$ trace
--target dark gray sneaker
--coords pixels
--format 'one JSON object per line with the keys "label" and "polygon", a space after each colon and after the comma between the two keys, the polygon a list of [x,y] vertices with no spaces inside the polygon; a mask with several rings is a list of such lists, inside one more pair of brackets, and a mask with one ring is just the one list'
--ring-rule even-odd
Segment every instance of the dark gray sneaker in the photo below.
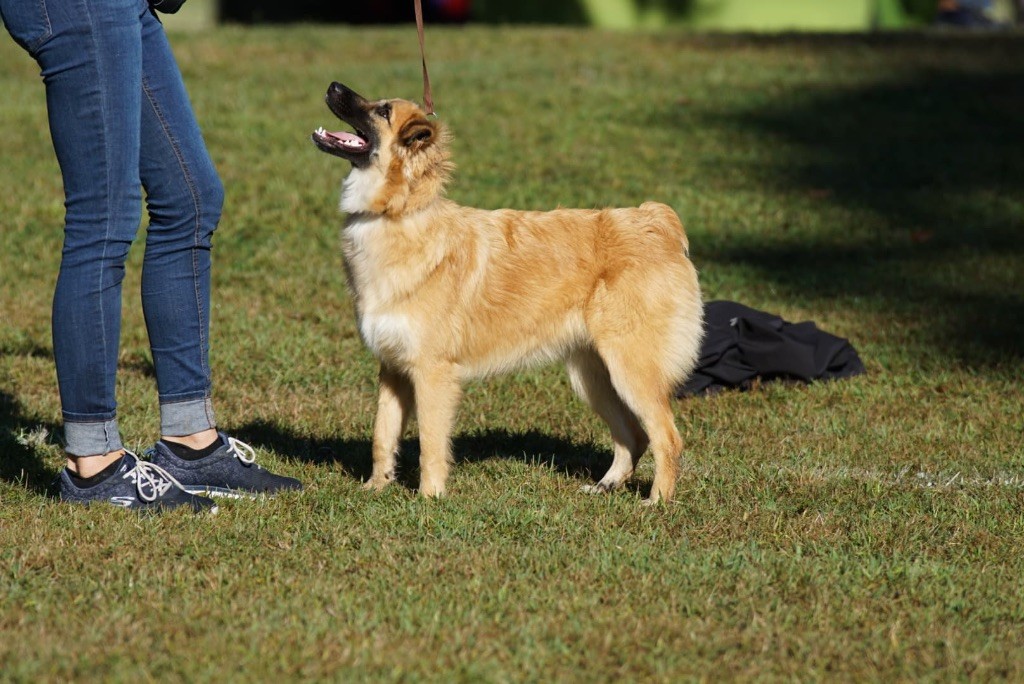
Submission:
{"label": "dark gray sneaker", "polygon": [[100,482],[89,486],[79,486],[65,467],[59,475],[59,494],[61,500],[74,503],[87,504],[102,502],[143,512],[160,512],[181,507],[188,507],[194,512],[216,512],[217,508],[213,500],[188,493],[175,478],[158,466],[139,459],[135,454],[126,451],[115,471]]}
{"label": "dark gray sneaker", "polygon": [[274,474],[255,464],[255,450],[247,444],[220,432],[221,446],[209,455],[195,460],[190,460],[179,457],[162,441],[158,441],[154,447],[147,452],[147,457],[178,480],[186,491],[192,494],[205,494],[211,496],[225,496],[235,498],[277,494],[283,491],[296,491],[302,489],[302,484],[296,479]]}

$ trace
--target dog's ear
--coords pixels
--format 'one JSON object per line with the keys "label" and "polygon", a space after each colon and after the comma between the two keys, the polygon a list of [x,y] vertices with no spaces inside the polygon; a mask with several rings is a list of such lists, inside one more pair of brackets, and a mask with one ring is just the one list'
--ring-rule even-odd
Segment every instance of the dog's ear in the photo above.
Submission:
{"label": "dog's ear", "polygon": [[398,136],[402,145],[415,151],[426,147],[433,143],[436,136],[436,125],[425,118],[420,117],[411,119],[404,124],[401,129]]}

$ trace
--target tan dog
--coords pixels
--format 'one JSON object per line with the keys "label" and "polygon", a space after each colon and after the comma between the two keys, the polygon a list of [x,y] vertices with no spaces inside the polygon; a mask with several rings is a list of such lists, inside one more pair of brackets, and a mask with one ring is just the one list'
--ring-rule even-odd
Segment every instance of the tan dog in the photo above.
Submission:
{"label": "tan dog", "polygon": [[326,93],[331,111],[354,129],[356,133],[316,131],[311,139],[322,150],[350,161],[353,167],[343,184],[341,209],[349,215],[342,232],[344,259],[362,339],[380,361],[379,403],[373,438],[373,470],[366,487],[379,490],[394,479],[399,441],[411,412],[417,410],[421,447],[420,493],[427,496],[443,495],[451,464],[450,438],[464,379],[511,370],[532,362],[565,360],[573,388],[611,428],[615,457],[607,474],[588,491],[605,492],[621,486],[649,444],[656,462],[649,503],[673,497],[682,447],[670,403],[672,392],[694,367],[702,333],[702,304],[696,272],[688,257],[688,241],[676,214],[666,205],[648,202],[637,208],[538,212],[468,209],[442,197],[453,166],[449,160],[447,131],[414,103],[400,99],[369,101],[337,82]]}

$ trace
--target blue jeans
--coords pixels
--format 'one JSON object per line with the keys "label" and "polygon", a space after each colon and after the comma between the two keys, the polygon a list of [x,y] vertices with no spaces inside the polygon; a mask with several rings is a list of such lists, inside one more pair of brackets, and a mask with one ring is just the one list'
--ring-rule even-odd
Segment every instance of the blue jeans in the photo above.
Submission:
{"label": "blue jeans", "polygon": [[143,187],[149,216],[141,292],[160,401],[162,435],[189,435],[216,426],[210,400],[211,382],[208,361],[211,239],[222,212],[223,188],[204,143],[163,28],[144,0],[0,0],[0,14],[10,34],[40,65],[46,90],[51,137],[63,177],[66,211],[62,259],[53,302],[52,321],[53,344],[68,453],[77,456],[101,454],[122,448],[116,417],[115,383],[121,322],[121,290],[125,260],[140,223]]}

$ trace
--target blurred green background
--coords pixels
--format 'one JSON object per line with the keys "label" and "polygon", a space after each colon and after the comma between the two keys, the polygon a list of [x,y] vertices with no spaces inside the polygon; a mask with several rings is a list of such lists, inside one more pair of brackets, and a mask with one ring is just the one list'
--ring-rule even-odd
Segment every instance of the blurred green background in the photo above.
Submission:
{"label": "blurred green background", "polygon": [[[674,28],[717,31],[854,31],[902,29],[931,25],[935,21],[940,0],[559,0],[423,0],[428,23],[435,23],[443,17],[460,17],[471,22],[587,25],[611,29],[655,29]],[[277,0],[189,0],[179,14],[165,17],[167,25],[182,28],[196,28],[222,21],[247,23],[301,21],[319,21],[365,23],[388,23],[411,20],[413,3],[409,0],[369,0],[358,6],[322,0],[292,0],[285,4]],[[1024,0],[958,0],[961,7],[983,8],[986,17],[996,24],[1011,24],[1020,19],[1020,7]]]}
{"label": "blurred green background", "polygon": [[873,26],[894,27],[930,22],[935,12],[935,0],[794,0],[583,0],[554,3],[543,0],[525,0],[513,3],[502,0],[473,0],[473,17],[486,21],[538,21],[564,23],[585,23],[608,28],[660,28],[670,26],[683,26],[698,29],[729,30],[859,30]]}

